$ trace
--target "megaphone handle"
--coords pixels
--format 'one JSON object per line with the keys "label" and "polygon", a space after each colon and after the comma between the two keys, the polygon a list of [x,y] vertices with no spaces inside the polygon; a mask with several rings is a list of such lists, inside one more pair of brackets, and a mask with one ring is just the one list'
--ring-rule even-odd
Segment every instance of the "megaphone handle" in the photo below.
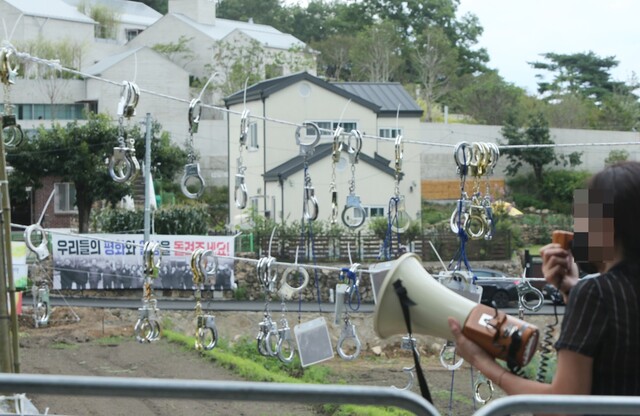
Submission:
{"label": "megaphone handle", "polygon": [[[406,288],[402,284],[401,280],[399,279],[393,283],[394,289],[399,299],[409,337],[411,339],[412,335],[410,313],[409,307],[415,305],[415,304],[408,296]],[[412,349],[416,371],[420,388],[421,394],[429,403],[433,404],[433,402],[423,371],[421,367],[418,353],[414,345]]]}

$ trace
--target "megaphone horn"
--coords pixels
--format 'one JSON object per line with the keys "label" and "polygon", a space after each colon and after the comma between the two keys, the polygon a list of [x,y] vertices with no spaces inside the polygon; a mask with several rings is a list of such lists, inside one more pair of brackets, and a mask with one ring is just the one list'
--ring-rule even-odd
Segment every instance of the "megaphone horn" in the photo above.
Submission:
{"label": "megaphone horn", "polygon": [[407,334],[407,330],[400,300],[396,291],[396,287],[403,287],[414,305],[410,306],[411,328],[413,334],[430,335],[449,340],[453,338],[446,318],[453,317],[463,325],[463,334],[476,343],[494,357],[505,360],[511,365],[521,367],[527,365],[535,352],[540,334],[536,327],[496,309],[472,301],[454,292],[438,282],[423,268],[420,258],[412,253],[406,253],[397,260],[384,279],[380,288],[374,315],[374,332],[383,339],[396,334]]}

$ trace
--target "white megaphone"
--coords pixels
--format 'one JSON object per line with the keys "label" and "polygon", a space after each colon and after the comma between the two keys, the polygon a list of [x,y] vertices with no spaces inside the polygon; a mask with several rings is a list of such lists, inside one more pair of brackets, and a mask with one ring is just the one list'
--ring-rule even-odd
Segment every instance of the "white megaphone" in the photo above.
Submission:
{"label": "white megaphone", "polygon": [[475,342],[495,358],[499,358],[520,367],[527,365],[535,352],[538,342],[539,332],[536,327],[498,310],[472,301],[454,292],[438,282],[423,268],[420,258],[412,253],[406,253],[393,263],[379,288],[374,287],[376,303],[374,318],[374,332],[383,339],[396,334],[407,334],[407,330],[400,300],[397,292],[398,288],[404,288],[408,297],[413,303],[409,308],[412,333],[430,335],[449,340],[453,338],[446,318],[453,317],[461,323],[463,334]]}

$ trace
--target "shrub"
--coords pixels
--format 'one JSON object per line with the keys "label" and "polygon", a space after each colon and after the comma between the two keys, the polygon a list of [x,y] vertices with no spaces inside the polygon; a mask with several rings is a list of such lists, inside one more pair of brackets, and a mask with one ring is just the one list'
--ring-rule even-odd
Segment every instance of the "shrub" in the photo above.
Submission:
{"label": "shrub", "polygon": [[[158,234],[189,235],[202,235],[207,234],[208,228],[209,216],[206,205],[199,204],[197,205],[180,205],[165,207],[154,212],[153,219],[154,231]],[[140,210],[128,211],[129,210],[105,208],[96,214],[94,218],[95,227],[97,231],[108,233],[118,233],[127,232],[136,233],[143,229],[144,210]]]}

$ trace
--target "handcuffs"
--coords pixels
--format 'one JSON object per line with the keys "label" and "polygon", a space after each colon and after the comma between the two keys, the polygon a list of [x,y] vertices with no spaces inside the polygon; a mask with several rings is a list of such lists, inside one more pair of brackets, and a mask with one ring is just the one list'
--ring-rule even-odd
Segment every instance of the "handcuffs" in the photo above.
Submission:
{"label": "handcuffs", "polygon": [[214,275],[217,268],[217,259],[212,250],[197,249],[192,253],[190,265],[193,275],[193,280],[195,287],[195,293],[196,305],[194,309],[196,317],[195,346],[195,350],[212,350],[217,345],[218,337],[218,333],[215,321],[215,316],[202,313],[201,302],[201,286],[209,276]]}
{"label": "handcuffs", "polygon": [[[461,197],[450,218],[450,229],[458,235],[461,227],[472,240],[483,239],[490,240],[493,236],[495,226],[490,196],[490,185],[488,177],[492,174],[500,154],[497,145],[491,143],[475,142],[471,143],[461,142],[454,147],[454,160],[457,166],[457,171],[461,179]],[[464,190],[465,180],[468,175],[472,176],[476,179],[475,189],[470,199]],[[481,198],[478,181],[482,177],[487,178],[487,187],[484,197]]]}
{"label": "handcuffs", "polygon": [[2,134],[5,146],[10,147],[16,147],[21,144],[25,136],[20,125],[17,122],[16,116],[13,113],[13,105],[9,102],[8,93],[9,86],[15,83],[17,75],[17,62],[14,67],[11,64],[11,58],[13,54],[13,50],[3,47],[0,51],[0,82],[5,85],[5,100],[4,113],[2,116]]}
{"label": "handcuffs", "polygon": [[[345,206],[342,212],[342,221],[345,226],[352,229],[358,228],[364,224],[367,216],[366,211],[362,206],[360,199],[360,197],[355,194],[355,164],[357,164],[359,155],[362,148],[362,134],[357,130],[352,130],[348,137],[348,142],[343,144],[342,148],[346,150],[350,160],[352,177],[350,181],[349,194],[347,198]],[[353,211],[351,219],[348,214],[349,211]]]}
{"label": "handcuffs", "polygon": [[[344,325],[338,340],[336,349],[340,357],[345,360],[349,361],[353,360],[359,356],[361,349],[361,342],[357,335],[355,325],[351,323],[349,315],[349,310],[345,308],[344,319]],[[354,263],[349,268],[342,269],[340,276],[342,281],[346,276],[349,283],[344,293],[345,298],[350,310],[357,311],[360,305],[360,299],[359,286],[360,280],[358,275],[360,264]],[[347,342],[353,342],[355,350],[352,354],[345,353],[344,347]],[[357,296],[358,303],[356,307],[352,307],[352,297]],[[345,299],[339,299],[336,301],[345,302]]]}
{"label": "handcuffs", "polygon": [[[523,312],[522,308],[532,312],[536,312],[542,308],[544,301],[544,295],[540,290],[532,286],[527,278],[525,277],[526,269],[525,269],[522,275],[522,279],[516,285],[518,294],[519,306],[519,318],[522,319]],[[526,299],[531,296],[535,297],[536,300]]]}
{"label": "handcuffs", "polygon": [[276,260],[274,257],[268,256],[259,259],[256,267],[257,277],[267,295],[267,299],[264,311],[263,320],[259,325],[259,331],[257,337],[257,348],[259,353],[264,356],[276,356],[278,349],[278,338],[279,334],[278,330],[277,323],[273,321],[269,309],[269,303],[270,295],[275,289],[275,283],[277,279],[277,273],[273,265]]}
{"label": "handcuffs", "polygon": [[389,202],[389,212],[390,218],[393,218],[390,224],[391,229],[396,233],[399,234],[406,232],[411,224],[411,219],[406,211],[405,204],[405,200],[404,196],[400,194],[399,184],[402,173],[402,167],[404,147],[402,140],[402,135],[398,135],[395,139],[395,143],[394,147],[395,151],[395,186],[394,195]]}
{"label": "handcuffs", "polygon": [[248,199],[248,193],[245,181],[245,174],[246,168],[243,164],[242,152],[246,145],[249,132],[249,118],[250,112],[248,109],[244,109],[241,118],[241,128],[240,139],[239,156],[237,160],[237,172],[235,176],[235,185],[234,196],[236,207],[239,209],[243,209],[246,207]]}
{"label": "handcuffs", "polygon": [[[195,160],[193,145],[193,135],[197,133],[202,111],[201,103],[200,99],[196,98],[190,101],[188,113],[189,130],[188,149],[188,162],[184,167],[184,172],[180,182],[182,192],[187,198],[194,199],[201,197],[205,189],[205,183],[200,170],[200,165]],[[195,186],[195,191],[188,190],[190,184],[192,188]]]}
{"label": "handcuffs", "polygon": [[139,100],[140,92],[138,87],[135,83],[127,81],[123,81],[121,96],[120,100],[118,104],[117,113],[119,117],[119,135],[118,139],[119,143],[119,147],[114,147],[112,156],[109,165],[109,174],[115,182],[122,183],[135,179],[140,170],[140,166],[135,154],[134,140],[130,138],[128,146],[125,141],[126,135],[124,131],[123,118],[129,119],[135,115],[135,110]]}
{"label": "handcuffs", "polygon": [[[134,327],[134,334],[138,342],[152,342],[159,339],[161,330],[159,321],[157,317],[157,299],[153,296],[151,283],[158,275],[161,262],[161,253],[159,249],[160,245],[156,242],[147,241],[144,245],[143,250],[143,271],[145,276],[143,289],[144,293],[143,298],[143,304],[139,311],[139,318]],[[158,257],[154,254],[158,252]]]}
{"label": "handcuffs", "polygon": [[[483,405],[491,400],[494,392],[494,388],[493,383],[490,379],[486,378],[481,372],[478,381],[475,383],[474,394],[475,401]],[[484,389],[486,389],[486,396],[482,394]]]}
{"label": "handcuffs", "polygon": [[[420,355],[416,345],[417,343],[416,338],[408,336],[403,336],[401,343],[401,350],[415,351],[416,355],[419,357]],[[402,388],[397,387],[392,385],[391,387],[400,390],[407,390],[411,389],[414,383],[415,377],[414,371],[415,371],[415,365],[408,367],[403,367],[402,371],[407,374],[409,378],[408,382],[406,386]]]}
{"label": "handcuffs", "polygon": [[[308,284],[309,280],[309,275],[307,271],[304,267],[300,266],[293,265],[284,271],[280,280],[281,284],[278,293],[283,299],[289,300],[306,288]],[[303,280],[298,287],[293,287],[288,283],[288,279],[290,275],[298,276],[302,276]]]}
{"label": "handcuffs", "polygon": [[[43,280],[32,286],[32,292],[34,308],[34,319],[36,327],[46,326],[50,318],[51,312],[49,297],[50,289],[48,283]],[[32,224],[25,229],[24,233],[25,243],[28,249],[35,254],[38,262],[42,261],[49,257],[50,253],[47,247],[48,243],[47,236],[43,228],[38,224]],[[34,233],[40,234],[41,242],[37,246],[33,244],[32,238]]]}
{"label": "handcuffs", "polygon": [[[300,153],[304,158],[305,164],[303,206],[303,215],[306,220],[311,221],[315,221],[318,216],[318,202],[315,196],[315,190],[313,186],[307,170],[308,158],[313,155],[316,145],[320,140],[321,136],[319,127],[314,123],[307,122],[302,126],[298,126],[295,133],[296,143],[300,148]],[[314,132],[315,136],[311,142],[303,143],[302,130],[306,132],[310,127]]]}
{"label": "handcuffs", "polygon": [[339,125],[334,132],[332,148],[332,171],[330,187],[331,199],[331,213],[330,220],[331,224],[336,224],[339,215],[338,198],[336,183],[336,167],[340,160],[340,155],[342,150],[343,144],[341,140],[341,136],[344,130]]}
{"label": "handcuffs", "polygon": [[[38,224],[32,224],[25,229],[24,234],[25,243],[28,249],[32,251],[36,256],[39,261],[46,259],[50,254],[48,248],[48,242],[46,234],[43,228]],[[33,240],[33,234],[38,234],[41,239],[39,245],[34,245]]]}

